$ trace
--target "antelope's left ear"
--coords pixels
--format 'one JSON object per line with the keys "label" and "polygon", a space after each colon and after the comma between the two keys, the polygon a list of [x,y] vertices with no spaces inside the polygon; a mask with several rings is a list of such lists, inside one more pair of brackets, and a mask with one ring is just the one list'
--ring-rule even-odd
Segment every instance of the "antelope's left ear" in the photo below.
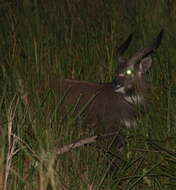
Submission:
{"label": "antelope's left ear", "polygon": [[139,69],[141,73],[146,73],[144,72],[148,71],[152,64],[152,60],[151,56],[147,56],[149,57],[146,57],[140,61],[139,65]]}

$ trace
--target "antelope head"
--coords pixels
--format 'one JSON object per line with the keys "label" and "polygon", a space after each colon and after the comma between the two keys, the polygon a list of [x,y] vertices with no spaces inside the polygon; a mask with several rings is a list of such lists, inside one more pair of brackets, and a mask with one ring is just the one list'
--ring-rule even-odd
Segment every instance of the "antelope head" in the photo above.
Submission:
{"label": "antelope head", "polygon": [[145,87],[144,78],[144,74],[148,71],[152,64],[152,60],[151,55],[159,46],[160,45],[163,34],[163,30],[161,30],[161,31],[157,37],[149,48],[145,48],[139,51],[133,56],[127,60],[123,56],[123,55],[125,51],[128,47],[132,39],[132,34],[130,34],[126,41],[117,49],[117,56],[119,64],[120,71],[116,73],[116,77],[113,81],[113,86],[116,93],[122,94],[129,102],[129,96],[131,99],[131,97],[135,99],[138,97],[138,101],[140,101],[139,95]]}

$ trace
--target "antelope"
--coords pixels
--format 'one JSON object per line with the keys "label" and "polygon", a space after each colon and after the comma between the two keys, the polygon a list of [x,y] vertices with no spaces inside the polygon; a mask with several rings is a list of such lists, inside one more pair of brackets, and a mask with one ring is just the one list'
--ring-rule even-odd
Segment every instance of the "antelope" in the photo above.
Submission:
{"label": "antelope", "polygon": [[63,103],[61,107],[64,113],[68,113],[68,107],[72,105],[74,110],[73,112],[78,116],[77,118],[81,117],[85,126],[98,130],[100,132],[113,132],[119,129],[119,127],[125,127],[130,128],[136,125],[136,121],[139,117],[139,110],[137,109],[139,106],[144,104],[144,95],[145,91],[149,88],[149,84],[146,82],[144,77],[146,72],[148,71],[152,64],[152,60],[151,56],[159,46],[161,42],[163,34],[162,30],[150,46],[141,50],[134,54],[131,58],[125,59],[123,55],[125,51],[128,47],[132,39],[132,34],[123,42],[117,50],[117,56],[119,67],[119,71],[116,72],[114,78],[112,82],[106,83],[101,83],[84,81],[68,79],[57,79],[49,80],[45,86],[50,89],[54,91],[55,96],[57,96],[55,101],[58,102],[58,93],[61,93],[64,97]]}
{"label": "antelope", "polygon": [[[83,120],[83,124],[88,127],[92,128],[99,133],[109,133],[114,132],[119,130],[119,128],[125,127],[130,128],[136,125],[136,121],[140,116],[139,112],[138,107],[145,103],[144,98],[145,92],[150,86],[145,80],[145,74],[150,68],[152,64],[152,60],[151,56],[156,50],[159,46],[161,42],[163,34],[163,31],[161,31],[151,45],[147,48],[140,50],[131,57],[129,59],[125,59],[123,55],[130,44],[132,37],[132,33],[117,49],[118,69],[114,76],[114,78],[111,82],[105,83],[101,83],[85,81],[66,79],[53,78],[48,80],[46,83],[42,84],[37,91],[40,95],[44,93],[45,94],[46,90],[52,91],[54,96],[51,97],[53,101],[51,104],[58,105],[62,113],[67,116],[69,111],[71,106],[72,108],[73,106],[72,113],[78,116],[74,118]],[[21,96],[27,106],[29,101],[27,95],[25,92],[25,96]]]}

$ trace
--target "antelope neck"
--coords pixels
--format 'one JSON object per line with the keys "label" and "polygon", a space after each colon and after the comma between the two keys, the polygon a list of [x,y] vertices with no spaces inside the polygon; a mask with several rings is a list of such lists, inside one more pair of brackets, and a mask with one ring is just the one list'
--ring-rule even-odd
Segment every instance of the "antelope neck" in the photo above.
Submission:
{"label": "antelope neck", "polygon": [[143,103],[144,99],[142,95],[136,94],[135,95],[127,96],[129,95],[124,96],[124,99],[128,102],[132,104],[139,104]]}
{"label": "antelope neck", "polygon": [[114,90],[114,92],[122,96],[128,103],[133,104],[140,104],[142,103],[144,98],[143,97],[141,94],[135,93],[137,94],[132,94],[128,95],[125,91],[125,88],[123,87],[118,87],[120,88],[116,89],[116,84],[117,84],[115,80],[112,82],[112,86]]}

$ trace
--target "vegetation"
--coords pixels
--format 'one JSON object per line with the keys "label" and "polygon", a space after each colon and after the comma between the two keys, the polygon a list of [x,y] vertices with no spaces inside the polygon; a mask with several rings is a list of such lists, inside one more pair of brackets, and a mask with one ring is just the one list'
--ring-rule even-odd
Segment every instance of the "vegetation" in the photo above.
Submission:
{"label": "vegetation", "polygon": [[[3,190],[11,189],[16,190],[24,189],[43,190],[74,190],[81,189],[112,190],[116,189],[123,190],[159,190],[176,190],[176,83],[176,56],[175,52],[176,46],[176,27],[175,23],[176,13],[176,2],[172,0],[168,1],[160,0],[136,0],[132,1],[126,0],[96,0],[92,1],[68,0],[28,0],[10,1],[1,1],[0,10],[0,78],[0,129],[0,154],[1,186]],[[42,96],[36,95],[35,91],[48,80],[49,76],[53,75],[60,78],[69,78],[93,81],[111,81],[117,65],[115,54],[116,47],[132,32],[134,36],[132,44],[128,51],[127,56],[133,53],[140,47],[149,45],[162,28],[164,29],[164,38],[161,46],[153,58],[153,66],[147,77],[152,84],[152,88],[147,96],[149,102],[147,113],[135,129],[126,129],[120,132],[125,139],[123,151],[110,154],[105,147],[97,144],[92,146],[83,146],[63,154],[57,154],[57,148],[94,135],[82,126],[80,122],[76,124],[71,116],[63,123],[57,111],[57,106],[46,115],[46,110],[52,99],[52,95],[46,94]],[[26,101],[26,94],[30,95],[32,105],[28,105]],[[115,170],[111,171],[111,163],[116,159]]]}

